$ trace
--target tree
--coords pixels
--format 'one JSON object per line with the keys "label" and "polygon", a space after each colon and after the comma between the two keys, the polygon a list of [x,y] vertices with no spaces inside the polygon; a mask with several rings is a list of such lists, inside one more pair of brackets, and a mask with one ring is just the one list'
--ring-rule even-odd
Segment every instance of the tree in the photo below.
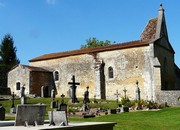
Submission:
{"label": "tree", "polygon": [[7,87],[7,74],[10,69],[14,66],[20,63],[20,62],[16,55],[16,51],[17,51],[16,47],[14,47],[14,43],[13,39],[10,34],[6,34],[3,39],[0,46],[0,87]]}
{"label": "tree", "polygon": [[[102,46],[107,46],[111,44],[112,43],[108,40],[104,41],[100,41],[95,38],[89,38],[89,39],[85,41],[88,42],[84,45],[81,45],[81,49],[86,48],[92,48]],[[114,43],[115,43],[115,42],[114,41]]]}

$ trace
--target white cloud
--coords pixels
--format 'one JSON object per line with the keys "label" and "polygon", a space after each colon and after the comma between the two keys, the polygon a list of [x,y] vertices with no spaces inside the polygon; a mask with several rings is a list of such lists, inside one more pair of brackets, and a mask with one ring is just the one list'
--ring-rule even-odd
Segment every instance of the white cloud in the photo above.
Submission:
{"label": "white cloud", "polygon": [[56,3],[56,0],[46,0],[47,3],[53,5]]}

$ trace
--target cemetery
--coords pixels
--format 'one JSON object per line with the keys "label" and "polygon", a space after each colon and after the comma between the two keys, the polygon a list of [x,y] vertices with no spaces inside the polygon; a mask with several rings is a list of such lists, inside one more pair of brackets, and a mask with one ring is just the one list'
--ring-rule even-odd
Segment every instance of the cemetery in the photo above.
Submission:
{"label": "cemetery", "polygon": [[[24,89],[22,85],[20,92],[20,96],[16,96],[13,92],[9,97],[1,98],[0,115],[0,128],[19,129],[19,128],[26,129],[26,128],[39,129],[84,129],[88,128],[93,129],[113,130],[117,123],[112,120],[111,121],[91,122],[96,119],[107,116],[122,115],[122,113],[144,111],[159,110],[167,106],[167,104],[158,104],[154,102],[142,100],[140,97],[140,91],[138,88],[138,81],[137,83],[136,100],[130,101],[128,97],[126,88],[120,93],[117,89],[115,94],[116,100],[108,100],[96,99],[96,96],[92,99],[89,98],[89,86],[86,87],[86,90],[84,90],[84,98],[78,98],[76,95],[76,88],[79,83],[76,83],[74,79],[73,82],[68,83],[72,89],[72,94],[71,98],[66,98],[66,95],[62,94],[60,97],[56,97],[54,89],[52,89],[51,94],[51,98],[44,98],[42,93],[41,97],[29,97],[24,94]],[[78,120],[83,121],[79,123],[71,122]],[[91,121],[84,123],[84,121],[88,121],[91,120]],[[8,118],[11,121],[7,121]]]}

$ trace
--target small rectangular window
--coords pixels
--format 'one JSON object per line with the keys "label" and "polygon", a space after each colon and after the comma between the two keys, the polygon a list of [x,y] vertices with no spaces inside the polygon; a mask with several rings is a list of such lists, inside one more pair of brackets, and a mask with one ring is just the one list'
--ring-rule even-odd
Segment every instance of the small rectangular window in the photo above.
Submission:
{"label": "small rectangular window", "polygon": [[20,82],[17,82],[16,85],[16,90],[20,90]]}

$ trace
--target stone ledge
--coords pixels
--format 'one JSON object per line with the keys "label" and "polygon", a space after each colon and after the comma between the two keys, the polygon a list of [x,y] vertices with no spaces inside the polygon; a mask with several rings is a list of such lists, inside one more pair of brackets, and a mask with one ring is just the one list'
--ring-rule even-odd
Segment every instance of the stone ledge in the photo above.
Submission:
{"label": "stone ledge", "polygon": [[112,122],[70,122],[68,126],[49,126],[49,122],[50,121],[46,120],[44,125],[40,125],[36,127],[32,126],[27,127],[21,126],[14,126],[15,121],[0,121],[0,130],[1,128],[3,129],[10,130],[14,129],[12,130],[24,130],[28,129],[35,130],[62,130],[60,129],[65,130],[96,130],[94,129],[103,130],[113,130],[113,127],[118,123]]}

